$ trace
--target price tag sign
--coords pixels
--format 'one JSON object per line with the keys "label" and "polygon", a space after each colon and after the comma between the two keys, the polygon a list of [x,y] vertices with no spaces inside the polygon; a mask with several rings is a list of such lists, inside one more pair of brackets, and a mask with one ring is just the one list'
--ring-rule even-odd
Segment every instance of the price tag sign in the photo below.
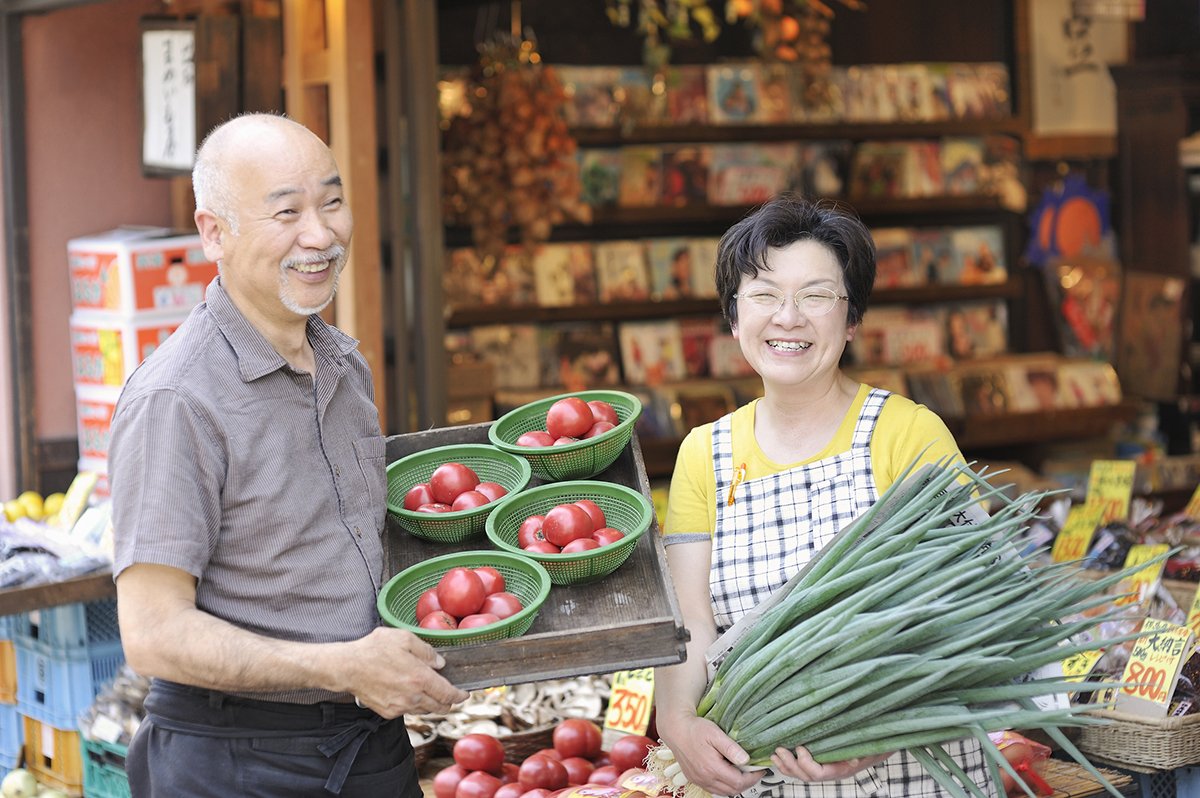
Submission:
{"label": "price tag sign", "polygon": [[628,734],[644,735],[648,729],[653,699],[654,677],[652,667],[617,672],[613,675],[611,693],[604,723],[605,729]]}
{"label": "price tag sign", "polygon": [[1200,519],[1200,486],[1197,486],[1184,510],[1184,514],[1193,519]]}
{"label": "price tag sign", "polygon": [[1103,648],[1074,654],[1062,661],[1062,669],[1065,680],[1073,682],[1080,682],[1089,675],[1104,653]]}
{"label": "price tag sign", "polygon": [[[1157,565],[1150,567],[1143,567],[1133,572],[1122,580],[1119,585],[1119,591],[1134,594],[1119,599],[1116,603],[1120,605],[1131,604],[1140,601],[1160,578],[1165,566],[1165,561],[1160,561]],[[1125,569],[1133,569],[1168,551],[1170,547],[1166,544],[1139,544],[1131,547],[1124,564]]]}
{"label": "price tag sign", "polygon": [[1178,672],[1184,660],[1192,653],[1194,637],[1189,628],[1156,619],[1148,618],[1143,621],[1142,636],[1136,639],[1121,681],[1131,683],[1121,688],[1117,696],[1117,709],[1152,717],[1166,717]]}
{"label": "price tag sign", "polygon": [[1086,496],[1087,503],[1098,502],[1105,506],[1104,523],[1115,520],[1122,520],[1128,517],[1136,465],[1134,461],[1124,461],[1099,460],[1093,462],[1089,474]]}
{"label": "price tag sign", "polygon": [[1200,590],[1197,590],[1193,598],[1187,613],[1186,624],[1191,631],[1195,634],[1198,640],[1200,640]]}
{"label": "price tag sign", "polygon": [[1086,503],[1071,507],[1063,527],[1055,539],[1052,547],[1051,556],[1053,562],[1064,562],[1082,559],[1086,555],[1096,530],[1103,522],[1105,505],[1098,503]]}

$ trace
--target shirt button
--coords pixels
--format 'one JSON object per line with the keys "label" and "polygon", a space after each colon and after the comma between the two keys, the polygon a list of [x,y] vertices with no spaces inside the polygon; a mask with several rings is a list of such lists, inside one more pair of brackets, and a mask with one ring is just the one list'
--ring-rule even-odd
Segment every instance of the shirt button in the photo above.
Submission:
{"label": "shirt button", "polygon": [[359,526],[355,526],[354,531],[357,537],[361,538],[362,536],[361,531]]}
{"label": "shirt button", "polygon": [[335,466],[334,471],[336,477],[340,477],[340,466]]}

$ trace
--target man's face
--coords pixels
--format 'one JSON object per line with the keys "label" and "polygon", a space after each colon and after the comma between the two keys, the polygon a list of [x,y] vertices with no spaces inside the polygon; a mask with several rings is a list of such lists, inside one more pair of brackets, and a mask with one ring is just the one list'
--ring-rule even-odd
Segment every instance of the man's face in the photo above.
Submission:
{"label": "man's face", "polygon": [[319,140],[300,131],[280,130],[281,146],[262,147],[253,159],[244,159],[232,182],[239,232],[222,231],[222,281],[239,306],[270,318],[306,317],[323,309],[332,301],[353,229],[353,221],[333,157]]}

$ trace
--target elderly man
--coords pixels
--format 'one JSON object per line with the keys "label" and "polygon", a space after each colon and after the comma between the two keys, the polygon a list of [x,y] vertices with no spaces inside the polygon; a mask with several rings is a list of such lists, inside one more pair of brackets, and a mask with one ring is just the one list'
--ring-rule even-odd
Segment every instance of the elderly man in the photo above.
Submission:
{"label": "elderly man", "polygon": [[130,746],[127,764],[133,796],[420,796],[403,714],[444,711],[467,696],[436,672],[443,660],[426,643],[402,630],[380,627],[375,602],[384,576],[381,539],[385,515],[385,451],[368,367],[352,339],[315,316],[333,299],[354,225],[335,161],[325,144],[306,128],[283,117],[259,114],[239,117],[213,130],[198,151],[193,177],[197,224],[206,254],[219,263],[220,273],[184,324],[130,377],[112,422],[111,463],[116,580],[122,641],[131,667],[155,679],[146,703],[147,717]]}

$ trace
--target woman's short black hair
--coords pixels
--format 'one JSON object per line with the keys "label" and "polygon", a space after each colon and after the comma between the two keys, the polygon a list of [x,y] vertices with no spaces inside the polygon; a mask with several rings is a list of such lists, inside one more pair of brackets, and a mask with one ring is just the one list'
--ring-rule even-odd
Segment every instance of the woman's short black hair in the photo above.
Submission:
{"label": "woman's short black hair", "polygon": [[834,253],[842,269],[849,308],[848,323],[859,324],[865,313],[876,275],[876,250],[870,231],[849,207],[828,200],[812,201],[788,192],[773,198],[729,228],[719,242],[715,270],[716,285],[722,312],[732,325],[737,323],[735,295],[744,276],[752,278],[768,268],[766,258],[769,250],[783,248],[799,240],[813,240],[823,244]]}

